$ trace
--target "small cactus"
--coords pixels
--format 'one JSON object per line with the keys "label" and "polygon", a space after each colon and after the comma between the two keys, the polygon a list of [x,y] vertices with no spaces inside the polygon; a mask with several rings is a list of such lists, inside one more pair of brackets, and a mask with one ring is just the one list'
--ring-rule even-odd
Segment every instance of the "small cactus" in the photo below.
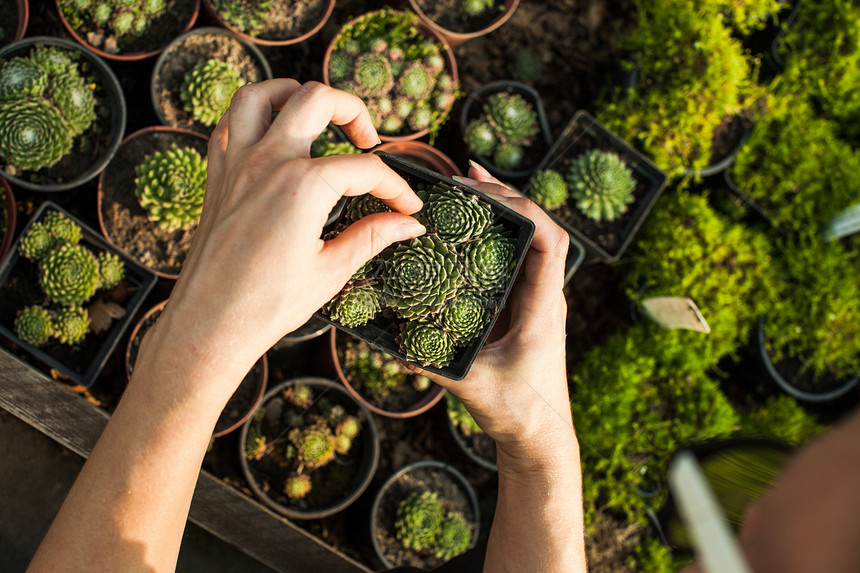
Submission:
{"label": "small cactus", "polygon": [[206,183],[206,161],[195,149],[172,144],[168,149],[148,155],[136,169],[136,194],[141,206],[148,211],[149,218],[165,229],[174,229],[195,223],[199,220],[202,209]]}
{"label": "small cactus", "polygon": [[421,63],[414,63],[404,69],[399,80],[399,89],[406,97],[412,100],[422,100],[428,97],[432,92],[435,85],[435,80],[429,71]]}
{"label": "small cactus", "polygon": [[47,342],[53,334],[53,323],[51,315],[47,309],[35,305],[23,308],[18,313],[15,322],[15,328],[17,336],[23,341],[35,346],[40,346]]}
{"label": "small cactus", "polygon": [[114,288],[121,282],[125,275],[125,265],[118,255],[106,252],[102,252],[97,256],[99,279],[99,288],[105,290]]}
{"label": "small cactus", "polygon": [[373,53],[363,55],[358,58],[355,64],[354,77],[355,84],[360,93],[367,96],[380,96],[385,94],[390,90],[394,83],[394,79],[390,65],[387,59],[383,56]]}
{"label": "small cactus", "polygon": [[500,92],[490,96],[484,107],[484,111],[487,118],[496,130],[501,140],[511,143],[526,143],[538,133],[538,126],[537,115],[532,105],[522,95],[505,92]]}
{"label": "small cactus", "polygon": [[46,228],[55,239],[58,244],[64,242],[73,244],[77,244],[80,240],[81,236],[81,227],[64,214],[58,211],[48,211],[45,215],[42,222]]}
{"label": "small cactus", "polygon": [[569,193],[567,184],[563,176],[555,170],[545,169],[537,173],[532,177],[529,188],[529,194],[533,200],[548,209],[555,209],[562,206],[567,200]]}
{"label": "small cactus", "polygon": [[67,306],[58,311],[53,325],[54,335],[60,343],[71,345],[75,345],[84,339],[89,330],[90,322],[89,316],[87,310],[79,306]]}
{"label": "small cactus", "polygon": [[426,491],[422,493],[413,493],[398,505],[396,525],[397,537],[405,547],[419,551],[433,547],[436,541],[443,518],[443,510],[436,493]]}
{"label": "small cactus", "polygon": [[22,170],[36,170],[54,165],[72,149],[72,138],[70,130],[59,109],[43,99],[17,99],[0,103],[0,154],[10,166]]}
{"label": "small cactus", "polygon": [[233,94],[245,83],[237,69],[229,63],[214,59],[210,59],[196,65],[186,77],[180,95],[186,111],[191,112],[194,118],[206,126],[214,126],[229,107]]}
{"label": "small cactus", "polygon": [[99,284],[98,262],[91,252],[82,246],[63,242],[40,261],[40,281],[42,289],[49,298],[55,302],[65,305],[79,305],[91,298],[98,288]]}
{"label": "small cactus", "polygon": [[622,215],[633,200],[633,193],[636,185],[631,171],[616,154],[593,150],[581,155],[571,162],[567,177],[567,181],[578,208],[589,217],[596,221],[611,221]]}

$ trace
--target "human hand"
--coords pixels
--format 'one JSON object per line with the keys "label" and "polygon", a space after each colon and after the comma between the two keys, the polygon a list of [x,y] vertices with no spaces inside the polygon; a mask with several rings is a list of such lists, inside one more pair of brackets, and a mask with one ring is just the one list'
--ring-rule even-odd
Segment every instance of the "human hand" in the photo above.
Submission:
{"label": "human hand", "polygon": [[565,357],[565,328],[566,304],[563,292],[565,259],[569,242],[568,235],[529,199],[519,196],[481,169],[473,166],[469,173],[470,179],[460,179],[465,183],[501,202],[535,222],[535,234],[520,275],[508,299],[508,306],[500,316],[489,340],[477,357],[470,372],[463,380],[455,381],[431,374],[427,375],[459,397],[483,430],[495,440],[499,458],[505,457],[505,468],[532,471],[536,466],[553,463],[567,451],[578,457],[578,448],[566,450],[563,446],[575,446],[568,394]]}
{"label": "human hand", "polygon": [[[197,358],[219,372],[239,372],[238,381],[256,360],[285,334],[302,325],[343,286],[358,267],[393,242],[423,234],[423,227],[406,214],[417,212],[423,205],[405,181],[373,154],[349,155],[310,159],[310,145],[330,122],[339,125],[357,146],[367,148],[379,142],[366,108],[359,98],[315,82],[302,85],[291,79],[276,79],[241,88],[211,136],[208,155],[208,180],[202,215],[193,243],[169,302],[153,332],[164,348],[173,347],[176,358]],[[371,215],[350,226],[336,238],[325,242],[320,238],[328,213],[342,195],[356,195],[369,192],[384,200],[395,212]]]}

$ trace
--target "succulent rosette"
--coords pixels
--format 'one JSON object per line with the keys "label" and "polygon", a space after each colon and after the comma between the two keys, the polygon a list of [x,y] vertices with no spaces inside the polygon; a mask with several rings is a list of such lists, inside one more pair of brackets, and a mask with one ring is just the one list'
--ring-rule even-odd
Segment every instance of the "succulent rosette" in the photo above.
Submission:
{"label": "succulent rosette", "polygon": [[458,292],[456,296],[449,301],[439,314],[439,323],[457,343],[465,343],[473,339],[487,323],[490,316],[488,305],[488,299],[476,291],[469,289],[463,289]]}
{"label": "succulent rosette", "polygon": [[344,289],[329,302],[326,308],[331,319],[351,328],[361,326],[372,320],[380,309],[379,294],[373,287],[368,285],[360,286],[347,285]]}
{"label": "succulent rosette", "polygon": [[51,300],[64,305],[79,305],[85,302],[93,296],[98,288],[99,282],[98,262],[91,252],[84,247],[76,244],[64,243],[57,247],[44,257],[40,263],[40,281],[43,291]]}
{"label": "succulent rosette", "polygon": [[433,324],[417,321],[412,321],[403,325],[400,335],[400,345],[407,358],[425,366],[429,365],[441,367],[446,366],[454,357],[454,343],[452,338],[441,328]]}
{"label": "succulent rosette", "polygon": [[628,204],[632,202],[635,183],[632,172],[616,154],[593,150],[581,155],[571,162],[567,176],[567,181],[571,189],[571,193],[579,208],[589,217],[597,221],[616,219],[626,211]]}
{"label": "succulent rosette", "polygon": [[136,195],[140,204],[148,213],[150,220],[157,222],[164,229],[174,229],[195,223],[199,220],[202,209],[206,183],[206,171],[207,161],[195,149],[172,144],[168,149],[148,155],[141,164],[136,167]]}
{"label": "succulent rosette", "polygon": [[58,312],[53,326],[54,330],[54,335],[60,343],[74,345],[83,340],[89,330],[90,324],[90,320],[87,310],[79,306],[69,306],[62,309]]}
{"label": "succulent rosette", "polygon": [[347,222],[352,223],[368,215],[383,212],[392,211],[382,200],[375,196],[368,193],[354,197],[350,202],[347,213]]}
{"label": "succulent rosette", "polygon": [[530,181],[529,194],[533,200],[548,209],[555,209],[563,205],[567,200],[569,193],[567,184],[560,173],[551,169],[544,169],[535,174]]}
{"label": "succulent rosette", "polygon": [[513,255],[515,241],[499,226],[495,226],[480,238],[467,244],[464,253],[464,270],[467,281],[473,287],[489,295],[503,291],[514,265]]}
{"label": "succulent rosette", "polygon": [[435,543],[444,515],[443,509],[436,493],[426,491],[421,493],[415,492],[401,502],[398,507],[396,524],[397,536],[406,547],[416,550],[420,550],[430,547]]}
{"label": "succulent rosette", "polygon": [[51,315],[47,309],[35,305],[23,308],[18,312],[15,322],[15,329],[18,337],[23,341],[35,346],[39,346],[47,342],[53,334],[53,323]]}
{"label": "succulent rosette", "polygon": [[469,241],[481,235],[491,225],[493,214],[488,204],[480,200],[476,195],[464,193],[444,184],[439,183],[430,188],[418,192],[419,197],[424,201],[424,206],[418,216],[424,219],[430,228],[444,241],[456,244]]}

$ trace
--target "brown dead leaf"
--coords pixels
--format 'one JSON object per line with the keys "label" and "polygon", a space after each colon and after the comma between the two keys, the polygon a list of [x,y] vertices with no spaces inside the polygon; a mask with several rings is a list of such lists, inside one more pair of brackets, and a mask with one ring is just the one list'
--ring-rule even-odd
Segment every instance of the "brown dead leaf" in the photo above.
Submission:
{"label": "brown dead leaf", "polygon": [[106,302],[102,299],[98,299],[87,308],[91,322],[91,330],[97,334],[101,334],[110,328],[112,320],[122,318],[126,313],[125,309],[121,306],[112,302]]}

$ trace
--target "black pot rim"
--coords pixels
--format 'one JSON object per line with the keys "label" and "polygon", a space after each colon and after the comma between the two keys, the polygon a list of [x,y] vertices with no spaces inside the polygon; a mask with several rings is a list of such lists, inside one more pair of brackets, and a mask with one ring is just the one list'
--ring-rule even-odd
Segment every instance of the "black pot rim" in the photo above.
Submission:
{"label": "black pot rim", "polygon": [[401,468],[388,477],[379,489],[374,499],[370,516],[370,534],[374,550],[377,556],[387,569],[396,567],[384,555],[375,534],[375,525],[383,497],[392,484],[403,475],[413,470],[426,468],[438,470],[443,473],[447,473],[461,488],[468,498],[474,514],[474,532],[469,548],[475,547],[479,535],[480,521],[480,510],[476,493],[474,489],[462,473],[450,464],[435,460],[424,460],[411,463]]}
{"label": "black pot rim", "polygon": [[104,155],[79,177],[62,183],[44,184],[35,184],[2,171],[2,175],[12,183],[25,189],[42,192],[57,192],[66,191],[87,183],[99,175],[113,158],[117,151],[124,135],[127,119],[127,107],[123,91],[118,79],[112,70],[101,57],[75,42],[61,38],[46,36],[33,36],[11,43],[0,49],[0,59],[31,46],[46,44],[55,45],[74,50],[79,53],[98,69],[103,78],[103,85],[112,109],[112,133],[111,142]]}
{"label": "black pot rim", "polygon": [[766,336],[764,330],[764,317],[759,317],[757,339],[760,358],[766,370],[774,382],[783,390],[792,396],[800,400],[819,403],[834,400],[842,396],[854,388],[860,381],[860,374],[849,377],[844,383],[831,390],[820,392],[810,392],[799,389],[792,385],[779,374],[771,360],[766,344]]}
{"label": "black pot rim", "polygon": [[372,415],[363,405],[358,402],[340,385],[328,379],[310,376],[289,379],[270,388],[263,397],[258,408],[262,407],[273,397],[287,387],[301,383],[333,390],[343,396],[364,414],[364,431],[369,431],[370,452],[368,461],[362,463],[361,468],[367,467],[368,471],[357,487],[337,503],[312,511],[301,511],[284,506],[274,501],[260,489],[251,471],[247,460],[244,455],[244,447],[250,425],[254,420],[253,413],[242,425],[239,438],[239,458],[243,474],[249,486],[257,498],[269,508],[291,519],[317,519],[330,516],[344,510],[358,499],[367,488],[374,477],[380,456],[380,442],[378,432]]}
{"label": "black pot rim", "polygon": [[450,431],[455,441],[468,458],[480,466],[490,471],[497,472],[498,468],[497,464],[487,459],[480,456],[466,445],[460,432],[455,426],[449,416],[447,424]]}

